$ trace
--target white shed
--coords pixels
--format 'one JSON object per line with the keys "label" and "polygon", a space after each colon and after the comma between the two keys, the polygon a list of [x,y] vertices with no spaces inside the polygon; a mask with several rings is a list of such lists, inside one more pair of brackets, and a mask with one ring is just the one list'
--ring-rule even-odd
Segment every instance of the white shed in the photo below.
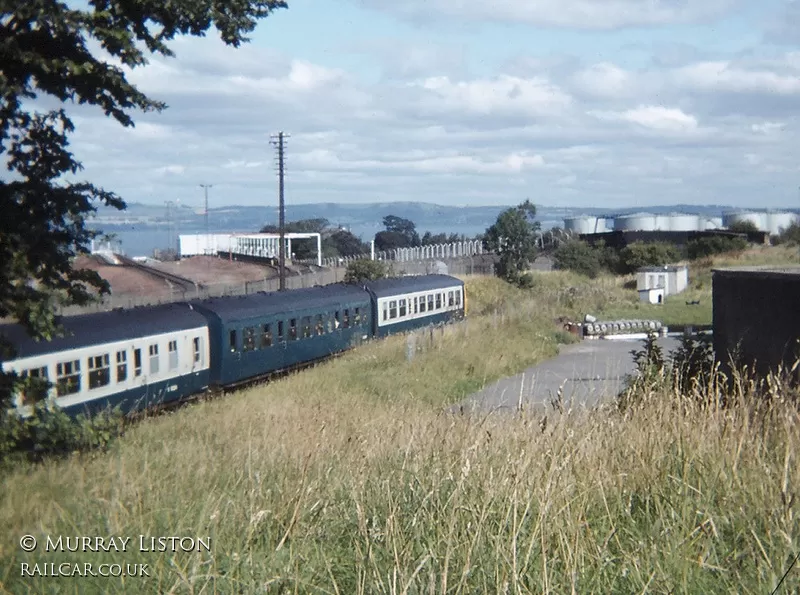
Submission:
{"label": "white shed", "polygon": [[663,304],[665,296],[665,288],[653,288],[649,289],[642,289],[638,290],[640,301],[653,304]]}
{"label": "white shed", "polygon": [[652,267],[648,267],[642,268],[637,271],[637,290],[640,292],[653,289],[664,289],[663,297],[680,293],[684,291],[688,286],[688,267],[685,265],[672,265],[674,266]]}

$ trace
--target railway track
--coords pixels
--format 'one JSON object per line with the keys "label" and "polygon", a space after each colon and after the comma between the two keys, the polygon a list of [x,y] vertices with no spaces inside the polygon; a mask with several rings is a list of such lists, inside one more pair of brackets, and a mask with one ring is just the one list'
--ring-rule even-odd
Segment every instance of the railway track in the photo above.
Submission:
{"label": "railway track", "polygon": [[151,276],[167,282],[171,289],[177,288],[180,293],[187,294],[196,294],[205,287],[203,284],[197,283],[187,278],[142,264],[124,256],[118,255],[117,256],[121,266],[133,268]]}

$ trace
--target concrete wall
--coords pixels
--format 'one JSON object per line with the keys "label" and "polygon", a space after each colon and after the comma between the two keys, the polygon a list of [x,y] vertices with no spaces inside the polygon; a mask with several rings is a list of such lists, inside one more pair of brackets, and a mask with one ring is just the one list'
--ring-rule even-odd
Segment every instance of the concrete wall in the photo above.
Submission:
{"label": "concrete wall", "polygon": [[780,362],[787,366],[793,365],[796,359],[797,341],[800,337],[800,267],[781,269],[759,269],[754,267],[745,269],[722,269],[713,271],[713,333],[715,353],[724,370],[728,371],[729,354],[739,352],[741,363],[753,366],[762,375],[775,370]]}

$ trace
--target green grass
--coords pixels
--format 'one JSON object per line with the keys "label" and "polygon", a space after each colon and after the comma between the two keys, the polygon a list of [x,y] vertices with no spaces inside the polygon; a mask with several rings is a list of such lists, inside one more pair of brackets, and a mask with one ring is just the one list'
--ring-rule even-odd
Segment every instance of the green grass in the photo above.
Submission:
{"label": "green grass", "polygon": [[[729,410],[674,405],[681,398],[664,385],[627,416],[608,410],[539,419],[523,415],[468,417],[443,413],[443,408],[486,383],[556,353],[559,330],[553,318],[612,306],[626,291],[613,278],[590,282],[573,274],[541,273],[532,291],[520,291],[494,279],[467,279],[469,323],[417,337],[414,359],[406,362],[406,338],[396,337],[364,346],[340,358],[285,379],[144,421],[132,429],[108,452],[7,469],[0,509],[2,587],[9,592],[110,593],[634,593],[647,592],[770,593],[800,547],[800,517],[795,509],[800,480],[796,471],[800,431],[796,409],[779,402],[765,415],[755,415],[743,397]],[[211,537],[211,552],[23,553],[16,542],[22,535],[47,536],[170,535]],[[150,578],[20,578],[20,562],[148,563]],[[800,589],[800,570],[792,572],[780,592],[789,594]]]}

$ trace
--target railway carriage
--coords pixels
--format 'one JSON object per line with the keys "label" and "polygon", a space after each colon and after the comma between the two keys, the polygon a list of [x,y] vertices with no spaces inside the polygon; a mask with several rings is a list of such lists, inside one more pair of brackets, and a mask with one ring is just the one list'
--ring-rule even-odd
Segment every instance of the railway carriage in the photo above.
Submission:
{"label": "railway carriage", "polygon": [[465,294],[463,281],[448,275],[425,275],[376,280],[366,283],[365,287],[371,296],[373,315],[373,336],[380,337],[395,334],[434,324],[443,324],[463,317],[465,310]]}
{"label": "railway carriage", "polygon": [[193,302],[193,306],[207,316],[211,341],[212,386],[234,385],[246,380],[324,358],[334,353],[343,351],[369,337],[371,314],[370,296],[362,288],[341,284],[336,284],[283,292],[271,292]]}
{"label": "railway carriage", "polygon": [[23,326],[13,324],[0,326],[0,334],[10,341],[16,350],[15,359],[2,364],[4,371],[14,371],[28,381],[16,399],[17,410],[24,416],[29,416],[37,402],[50,399],[72,416],[81,413],[91,414],[105,408],[118,406],[126,413],[172,402],[202,391],[208,386],[210,360],[207,322],[202,315],[183,303],[66,317],[62,322],[66,334],[51,341],[34,341],[27,334]]}

